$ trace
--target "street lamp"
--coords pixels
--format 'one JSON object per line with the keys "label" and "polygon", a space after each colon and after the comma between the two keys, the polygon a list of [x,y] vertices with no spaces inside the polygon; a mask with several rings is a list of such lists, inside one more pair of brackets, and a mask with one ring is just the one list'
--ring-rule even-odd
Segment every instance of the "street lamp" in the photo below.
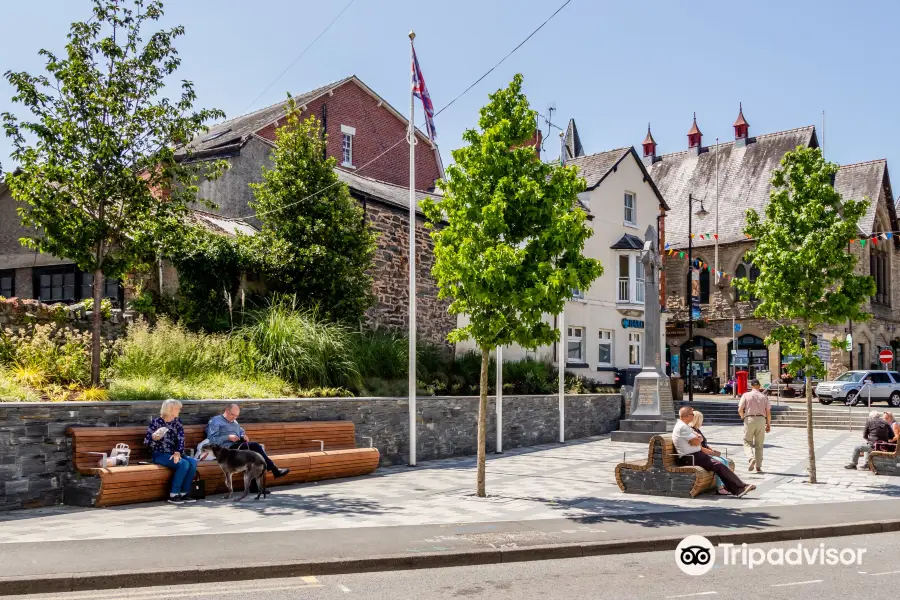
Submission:
{"label": "street lamp", "polygon": [[695,202],[700,202],[700,207],[696,214],[699,217],[705,217],[708,213],[703,206],[703,199],[695,199],[689,192],[689,201],[688,206],[689,218],[688,222],[689,226],[688,234],[688,259],[691,278],[691,302],[689,307],[688,356],[687,368],[688,370],[688,388],[689,402],[693,402],[693,383],[692,368],[694,347],[693,330],[693,270],[694,268],[692,254],[692,224],[693,206]]}

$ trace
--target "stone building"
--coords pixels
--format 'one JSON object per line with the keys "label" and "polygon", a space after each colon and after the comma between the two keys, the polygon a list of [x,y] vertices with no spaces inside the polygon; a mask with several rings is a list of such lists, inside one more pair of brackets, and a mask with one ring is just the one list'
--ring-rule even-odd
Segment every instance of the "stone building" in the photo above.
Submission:
{"label": "stone building", "polygon": [[[650,135],[644,144],[643,160],[671,209],[667,214],[666,234],[670,252],[666,254],[667,356],[672,372],[685,376],[688,340],[687,324],[690,301],[690,272],[687,257],[688,233],[693,233],[693,258],[704,266],[700,270],[701,320],[694,325],[694,375],[710,373],[724,381],[733,371],[734,349],[740,365],[747,361],[751,375],[762,373],[777,379],[786,360],[778,344],[766,345],[764,341],[774,324],[753,317],[754,302],[738,300],[730,277],[755,277],[758,272],[745,256],[754,243],[743,235],[747,208],[764,212],[771,190],[771,177],[785,153],[799,146],[818,148],[815,126],[752,136],[741,109],[734,125],[735,141],[705,146],[696,119],[688,135],[688,150],[657,156],[655,142]],[[824,346],[834,338],[844,339],[852,331],[854,368],[868,368],[878,362],[878,351],[900,337],[900,287],[892,283],[900,266],[900,238],[883,234],[900,230],[885,159],[840,166],[833,186],[846,198],[871,200],[869,210],[859,223],[861,238],[879,237],[875,243],[853,244],[851,250],[858,258],[857,272],[875,276],[878,291],[865,308],[874,315],[872,321],[827,328],[817,333]],[[829,368],[831,375],[851,367],[849,352],[831,351]],[[688,231],[689,193],[694,197],[692,232]],[[700,200],[707,214],[698,217],[700,205]],[[728,277],[716,276],[716,268]]]}
{"label": "stone building", "polygon": [[[366,315],[372,325],[404,329],[408,321],[408,292],[409,152],[406,140],[407,119],[354,75],[294,97],[303,117],[313,114],[320,120],[327,135],[326,156],[337,158],[337,175],[348,186],[351,196],[359,201],[372,228],[379,234],[373,270],[375,304]],[[284,122],[286,101],[212,126],[208,132],[189,143],[191,160],[226,160],[230,167],[218,180],[200,182],[200,197],[215,203],[216,208],[197,207],[192,221],[222,235],[252,234],[258,224],[249,205],[252,195],[248,184],[262,181],[262,166],[271,166],[270,157],[277,127]],[[17,204],[0,181],[0,295],[69,303],[90,296],[90,274],[81,273],[70,261],[28,250],[17,241],[27,233],[16,212]],[[437,299],[437,287],[430,273],[433,262],[433,246],[420,210],[417,222],[417,301],[419,336],[438,343],[446,343],[446,337],[457,321],[447,313],[447,303]],[[435,181],[444,174],[437,148],[424,134],[417,130],[416,174],[417,202],[435,193]],[[161,269],[163,293],[175,293],[178,279],[173,269],[164,265]],[[107,282],[107,295],[123,303],[126,293],[116,280]]]}
{"label": "stone building", "polygon": [[[373,270],[375,304],[366,314],[371,325],[405,330],[408,320],[409,148],[405,140],[408,120],[354,75],[295,97],[294,102],[302,110],[301,119],[315,114],[327,134],[326,155],[337,160],[336,173],[362,207],[370,226],[379,234]],[[219,124],[189,144],[193,160],[225,159],[230,167],[218,180],[200,182],[199,196],[216,204],[212,212],[227,218],[244,220],[251,225],[258,224],[248,203],[254,198],[248,184],[262,182],[262,167],[271,167],[271,155],[277,127],[284,122],[286,101]],[[437,286],[431,275],[433,260],[433,244],[424,225],[424,216],[419,209],[417,223],[417,324],[419,336],[437,343],[446,343],[446,337],[457,321],[447,313],[448,303],[437,300]],[[416,173],[417,203],[435,192],[435,181],[444,174],[437,148],[425,135],[417,131]]]}

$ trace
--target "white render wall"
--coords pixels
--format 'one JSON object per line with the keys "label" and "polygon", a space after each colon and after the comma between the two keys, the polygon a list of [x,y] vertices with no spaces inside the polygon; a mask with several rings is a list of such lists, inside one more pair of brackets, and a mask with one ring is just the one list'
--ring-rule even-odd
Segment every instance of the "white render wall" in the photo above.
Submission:
{"label": "white render wall", "polygon": [[[636,159],[629,155],[595,189],[583,194],[582,199],[588,205],[593,218],[587,222],[595,233],[585,244],[584,255],[601,260],[604,272],[584,294],[584,298],[570,300],[566,306],[565,327],[583,327],[585,366],[568,365],[567,370],[607,383],[613,383],[613,368],[630,368],[628,333],[643,333],[643,329],[623,327],[623,319],[643,320],[643,304],[625,304],[617,302],[619,279],[619,256],[623,254],[631,256],[631,272],[634,273],[634,261],[639,259],[639,251],[620,251],[609,249],[626,233],[642,238],[648,226],[657,227],[657,217],[660,213],[659,201],[649,182],[643,180],[643,173]],[[532,353],[518,346],[504,347],[503,360],[518,360],[528,355],[556,363],[558,353],[554,346],[543,347]],[[598,364],[600,330],[612,331],[613,364],[609,366]],[[626,191],[636,194],[637,226],[624,223],[624,195]],[[468,341],[457,344],[457,353],[475,349],[474,342]],[[661,328],[660,348],[665,349],[664,322]],[[630,299],[634,300],[635,282],[631,280]],[[467,316],[460,315],[459,326],[467,324]],[[555,324],[555,316],[550,315],[545,318],[549,324]],[[665,360],[664,349],[660,360]]]}

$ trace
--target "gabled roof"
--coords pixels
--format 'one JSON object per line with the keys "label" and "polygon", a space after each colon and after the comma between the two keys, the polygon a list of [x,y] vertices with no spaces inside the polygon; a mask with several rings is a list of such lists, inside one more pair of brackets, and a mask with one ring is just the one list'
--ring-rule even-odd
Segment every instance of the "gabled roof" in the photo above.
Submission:
{"label": "gabled roof", "polygon": [[575,119],[570,119],[568,125],[565,136],[566,161],[579,157],[584,156],[585,154],[575,123]]}
{"label": "gabled roof", "polygon": [[[245,142],[251,134],[256,133],[267,125],[283,117],[288,101],[286,100],[261,109],[226,121],[211,127],[207,132],[193,139],[186,147],[192,152],[198,152]],[[325,94],[351,80],[352,76],[325,85],[302,94],[292,97],[296,104],[301,107],[305,104],[320,97]]]}
{"label": "gabled roof", "polygon": [[891,231],[898,231],[897,214],[890,185],[886,158],[871,161],[840,166],[835,178],[834,187],[844,198],[856,200],[869,199],[870,203],[866,212],[860,219],[858,224],[860,232],[864,235],[869,235],[875,232],[875,219],[879,202],[884,202],[889,215]]}
{"label": "gabled roof", "polygon": [[[652,178],[671,208],[666,217],[666,238],[672,247],[687,247],[688,233],[688,194],[701,201],[709,214],[703,218],[693,217],[693,232],[697,234],[714,233],[716,221],[716,163],[718,157],[719,223],[719,244],[744,240],[745,212],[750,207],[762,213],[768,204],[772,171],[778,167],[784,154],[799,147],[818,147],[814,126],[807,127],[751,137],[746,147],[736,147],[732,141],[702,149],[699,155],[689,151],[685,151],[664,155],[648,169]],[[715,244],[714,239],[700,241],[695,239],[696,246]]]}
{"label": "gabled roof", "polygon": [[[286,100],[254,112],[234,118],[213,126],[204,134],[196,137],[183,148],[179,150],[179,154],[191,153],[193,158],[203,158],[220,154],[227,154],[237,151],[251,136],[270,124],[284,117],[288,101]],[[357,77],[352,75],[292,98],[299,108],[348,83],[352,82],[375,99],[386,109],[405,124],[408,124],[408,119]],[[430,147],[434,147],[429,138],[417,128],[417,135]],[[438,154],[439,168],[443,177],[443,168]]]}
{"label": "gabled roof", "polygon": [[654,191],[662,208],[670,210],[662,193],[661,194],[650,174],[637,154],[633,147],[625,147],[581,157],[566,161],[566,165],[574,165],[578,167],[580,175],[585,178],[587,183],[586,190],[594,190],[611,172],[615,171],[619,164],[630,155],[636,161],[646,180]]}
{"label": "gabled roof", "polygon": [[638,237],[630,234],[624,234],[616,243],[610,246],[611,249],[622,250],[639,250],[643,249],[644,241]]}

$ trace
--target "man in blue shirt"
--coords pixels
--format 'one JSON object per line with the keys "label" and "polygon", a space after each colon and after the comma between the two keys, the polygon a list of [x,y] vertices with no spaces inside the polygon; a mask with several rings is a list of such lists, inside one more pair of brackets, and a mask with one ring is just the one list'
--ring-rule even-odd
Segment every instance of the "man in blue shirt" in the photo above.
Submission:
{"label": "man in blue shirt", "polygon": [[240,411],[240,406],[234,402],[226,408],[223,414],[213,417],[209,422],[206,429],[206,435],[210,444],[233,449],[248,449],[261,455],[265,461],[268,469],[272,472],[276,479],[290,473],[290,468],[278,468],[266,454],[261,445],[251,441],[237,421]]}

